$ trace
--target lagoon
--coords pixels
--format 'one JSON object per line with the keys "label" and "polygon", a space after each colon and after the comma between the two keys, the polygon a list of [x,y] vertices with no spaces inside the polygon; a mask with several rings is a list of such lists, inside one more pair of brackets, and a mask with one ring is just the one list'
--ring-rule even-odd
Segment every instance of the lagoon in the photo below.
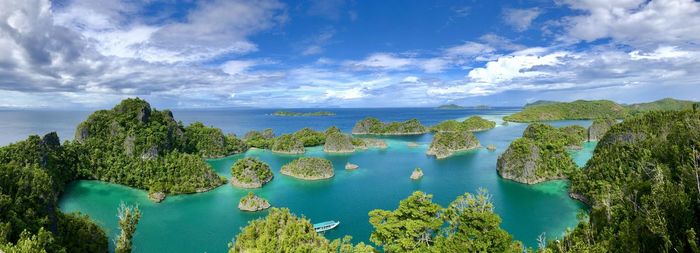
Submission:
{"label": "lagoon", "polygon": [[[277,117],[269,115],[274,109],[194,111],[175,111],[175,117],[185,123],[200,121],[240,135],[249,130],[271,127],[278,133],[288,133],[307,126],[320,131],[335,124],[348,133],[356,121],[366,116],[373,116],[385,121],[404,120],[416,117],[428,126],[447,119],[457,119],[478,115],[497,120],[499,125],[493,130],[475,133],[483,146],[494,144],[497,148],[495,152],[482,149],[465,152],[449,158],[438,160],[425,154],[431,139],[431,135],[386,138],[389,148],[383,150],[375,149],[347,154],[324,154],[321,147],[308,148],[305,156],[323,157],[332,161],[336,171],[333,179],[309,182],[282,175],[279,171],[281,166],[300,156],[274,154],[268,151],[255,149],[239,155],[207,161],[220,174],[230,178],[230,166],[241,157],[257,157],[269,164],[275,175],[273,180],[262,188],[253,190],[257,195],[268,199],[274,207],[287,207],[295,214],[304,216],[315,222],[338,220],[342,223],[335,229],[325,233],[331,239],[351,235],[355,241],[368,241],[372,230],[367,213],[374,209],[395,209],[400,201],[418,189],[433,195],[435,202],[445,206],[461,194],[484,188],[491,193],[496,212],[503,218],[502,227],[530,247],[535,247],[537,237],[543,233],[549,238],[558,237],[569,227],[576,226],[577,215],[585,206],[567,196],[567,181],[553,181],[530,186],[498,178],[495,167],[497,156],[504,151],[512,140],[520,136],[527,125],[514,123],[503,126],[499,118],[518,110],[510,108],[498,108],[486,110],[436,110],[428,108],[384,108],[380,109],[323,109],[337,113],[334,117]],[[135,252],[226,252],[227,245],[248,221],[264,216],[267,212],[251,213],[239,211],[236,203],[249,191],[225,185],[205,193],[171,196],[158,205],[149,201],[145,191],[97,181],[77,181],[68,185],[60,200],[60,210],[67,212],[78,211],[89,215],[107,232],[111,243],[118,233],[116,216],[119,203],[138,204],[144,213],[133,241]],[[58,119],[38,124],[21,120],[42,120],[25,114],[20,120],[21,125],[42,125],[42,129],[25,129],[20,131],[41,131],[58,125],[62,139],[70,139],[72,133],[67,134],[75,124]],[[570,152],[581,167],[590,157],[596,143],[587,143],[582,150]],[[415,167],[421,167],[425,175],[421,180],[413,181],[408,178]],[[590,121],[559,121],[549,123],[558,126],[577,124],[587,127]],[[359,169],[351,171],[343,169],[346,162],[360,165]],[[82,120],[79,116],[63,117],[68,121]],[[419,147],[408,147],[409,142],[417,142]],[[5,139],[22,139],[14,136],[0,136]]]}

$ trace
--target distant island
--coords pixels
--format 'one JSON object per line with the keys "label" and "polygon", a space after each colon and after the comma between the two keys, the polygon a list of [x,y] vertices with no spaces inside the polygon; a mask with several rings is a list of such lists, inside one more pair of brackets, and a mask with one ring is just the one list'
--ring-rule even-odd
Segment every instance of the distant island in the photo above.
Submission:
{"label": "distant island", "polygon": [[352,130],[352,134],[360,134],[383,135],[416,135],[428,133],[428,128],[421,124],[419,120],[414,118],[403,122],[395,122],[383,123],[378,119],[371,117],[367,117],[356,123]]}
{"label": "distant island", "polygon": [[466,106],[462,106],[454,104],[444,104],[446,105],[441,105],[436,108],[436,109],[445,110],[452,110],[471,109],[490,109],[491,107],[487,105]]}
{"label": "distant island", "polygon": [[430,127],[430,131],[435,132],[447,132],[468,131],[472,132],[488,130],[496,127],[496,123],[494,121],[490,121],[483,118],[479,116],[472,116],[467,119],[461,122],[454,120],[449,120],[441,122],[434,126]]}
{"label": "distant island", "polygon": [[272,114],[272,115],[277,116],[332,116],[336,115],[335,113],[327,111],[306,112],[302,112],[282,111],[277,111]]}
{"label": "distant island", "polygon": [[467,108],[459,105],[453,104],[444,104],[446,105],[441,105],[437,107],[437,109],[448,110],[454,110],[465,109]]}
{"label": "distant island", "polygon": [[566,120],[590,120],[600,118],[611,117],[617,119],[621,119],[627,116],[649,111],[691,110],[696,102],[683,100],[678,100],[670,98],[666,98],[654,102],[626,105],[607,100],[578,100],[571,102],[538,101],[533,103],[527,104],[522,111],[502,118],[507,121],[516,122],[532,122],[543,121]]}

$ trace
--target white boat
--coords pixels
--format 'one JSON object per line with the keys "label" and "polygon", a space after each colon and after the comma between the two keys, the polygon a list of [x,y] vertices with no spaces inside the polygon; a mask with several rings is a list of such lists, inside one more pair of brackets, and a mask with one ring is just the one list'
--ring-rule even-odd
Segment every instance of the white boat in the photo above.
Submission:
{"label": "white boat", "polygon": [[326,222],[317,223],[313,225],[314,228],[316,232],[322,232],[333,229],[339,225],[341,223],[338,221],[324,221]]}

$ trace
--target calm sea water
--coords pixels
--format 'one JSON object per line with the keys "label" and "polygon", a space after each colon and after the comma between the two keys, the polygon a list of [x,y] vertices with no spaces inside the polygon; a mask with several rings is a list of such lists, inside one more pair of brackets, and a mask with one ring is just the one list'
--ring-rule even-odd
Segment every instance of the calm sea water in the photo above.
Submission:
{"label": "calm sea water", "polygon": [[[502,227],[529,246],[535,247],[537,237],[544,232],[550,238],[560,236],[566,228],[576,226],[576,214],[585,207],[567,196],[567,181],[553,181],[530,186],[500,179],[495,170],[496,159],[507,147],[511,141],[520,136],[527,125],[514,123],[502,126],[500,118],[519,109],[501,108],[486,110],[437,110],[425,108],[395,108],[390,109],[330,109],[338,114],[330,117],[279,117],[268,115],[275,110],[260,109],[217,111],[175,111],[175,117],[185,123],[199,121],[222,128],[226,132],[241,134],[249,130],[271,127],[278,133],[292,132],[306,126],[320,130],[335,125],[348,132],[356,121],[367,116],[374,116],[382,120],[404,120],[414,117],[429,125],[448,119],[459,119],[474,115],[480,115],[499,122],[499,126],[494,129],[476,134],[483,146],[493,144],[498,148],[495,152],[478,149],[440,160],[425,155],[432,135],[386,138],[390,148],[383,150],[368,150],[345,155],[325,154],[320,147],[308,148],[305,156],[324,157],[332,161],[336,171],[335,177],[327,180],[309,182],[288,177],[279,173],[280,166],[300,156],[275,154],[264,150],[251,150],[244,154],[208,161],[219,174],[230,177],[230,166],[241,157],[258,157],[270,165],[276,177],[262,188],[252,191],[269,200],[274,207],[285,207],[316,222],[338,220],[342,225],[326,233],[327,238],[337,238],[347,235],[353,236],[355,241],[368,241],[372,228],[368,221],[368,212],[374,209],[395,209],[400,201],[417,189],[434,195],[434,202],[446,206],[459,195],[485,188],[490,193],[497,212],[503,219]],[[230,241],[249,220],[265,216],[267,212],[250,213],[238,211],[237,202],[249,191],[226,185],[205,193],[168,197],[163,203],[157,204],[148,201],[146,192],[118,185],[94,181],[77,181],[68,186],[60,201],[60,208],[65,212],[79,211],[89,215],[103,227],[112,240],[118,233],[116,211],[120,202],[139,205],[144,213],[135,236],[135,252],[225,252]],[[14,129],[0,133],[3,143],[24,139],[26,134],[57,130],[62,138],[73,136],[73,128],[89,113],[81,112],[65,112],[60,116],[50,116],[45,112],[6,112],[0,112],[0,129]],[[596,143],[588,143],[583,150],[570,153],[581,167],[590,157]],[[426,175],[422,180],[413,181],[408,178],[415,167],[421,167]],[[587,127],[590,121],[559,121],[550,123],[556,126],[578,124]],[[343,170],[346,162],[357,164],[361,167],[354,171]],[[419,142],[419,147],[407,147],[408,142]]]}

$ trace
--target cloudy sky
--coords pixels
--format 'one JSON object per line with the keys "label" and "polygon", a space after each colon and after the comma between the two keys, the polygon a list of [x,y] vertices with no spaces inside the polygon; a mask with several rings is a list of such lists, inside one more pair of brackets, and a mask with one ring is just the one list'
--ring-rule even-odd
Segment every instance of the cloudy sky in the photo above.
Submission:
{"label": "cloudy sky", "polygon": [[446,103],[516,106],[539,99],[567,101],[578,99],[610,99],[625,103],[648,101],[665,97],[700,100],[700,2],[691,0],[651,0],[423,1],[344,1],[340,0],[290,1],[267,0],[195,1],[0,0],[0,107],[94,108],[109,107],[124,97],[143,97],[159,107],[188,108],[209,107],[368,107],[431,106]]}

